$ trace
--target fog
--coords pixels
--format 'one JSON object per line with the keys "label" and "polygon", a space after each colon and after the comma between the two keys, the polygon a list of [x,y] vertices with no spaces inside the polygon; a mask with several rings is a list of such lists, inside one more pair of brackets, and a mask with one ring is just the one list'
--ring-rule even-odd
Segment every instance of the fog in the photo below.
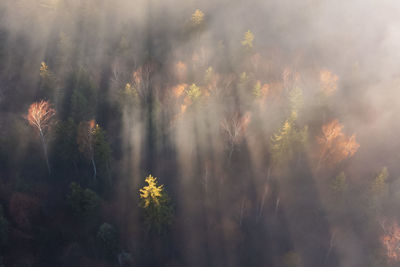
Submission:
{"label": "fog", "polygon": [[[156,0],[1,0],[0,5],[0,205],[0,266],[127,266],[243,266],[312,267],[400,266],[400,193],[400,149],[398,121],[400,92],[400,3],[395,0],[355,0],[349,1],[297,0],[200,1]],[[151,174],[162,184],[162,197],[154,196],[156,215],[149,216],[149,208],[139,190],[146,185],[145,178]],[[32,104],[42,100],[49,103],[54,114],[41,130],[30,118]],[[96,208],[86,199],[74,201],[73,182],[82,188],[82,199],[89,190],[99,198]],[[104,223],[113,227],[112,241],[102,236]]]}

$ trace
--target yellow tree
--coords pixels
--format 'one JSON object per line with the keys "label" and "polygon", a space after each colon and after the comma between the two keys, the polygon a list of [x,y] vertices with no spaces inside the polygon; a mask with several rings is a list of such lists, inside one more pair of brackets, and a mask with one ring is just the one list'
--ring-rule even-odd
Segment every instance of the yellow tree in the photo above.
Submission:
{"label": "yellow tree", "polygon": [[[271,137],[271,151],[272,157],[274,164],[281,164],[287,162],[291,160],[295,154],[300,155],[299,153],[306,143],[308,135],[308,128],[306,125],[303,129],[299,129],[296,124],[296,120],[297,116],[296,112],[292,112],[291,116],[286,120],[276,134]],[[299,160],[299,156],[297,159]]]}
{"label": "yellow tree", "polygon": [[155,230],[156,232],[160,233],[164,230],[166,226],[170,225],[172,221],[173,211],[168,195],[165,191],[163,185],[158,185],[157,177],[153,177],[151,174],[144,179],[147,185],[140,189],[140,195],[141,201],[140,205],[144,210],[144,214],[145,222],[148,227],[149,231]]}
{"label": "yellow tree", "polygon": [[193,13],[191,18],[191,22],[193,26],[198,26],[202,24],[204,20],[204,14],[200,9],[196,9],[194,13]]}
{"label": "yellow tree", "polygon": [[52,119],[55,114],[55,110],[51,106],[49,102],[43,100],[39,102],[32,103],[29,108],[28,113],[25,117],[28,121],[30,125],[36,129],[39,133],[41,140],[43,148],[47,166],[49,174],[51,174],[51,170],[49,162],[48,157],[47,147],[45,137],[48,129],[50,128]]}
{"label": "yellow tree", "polygon": [[246,49],[249,50],[253,48],[254,35],[249,29],[244,35],[243,40],[241,42],[242,46]]}

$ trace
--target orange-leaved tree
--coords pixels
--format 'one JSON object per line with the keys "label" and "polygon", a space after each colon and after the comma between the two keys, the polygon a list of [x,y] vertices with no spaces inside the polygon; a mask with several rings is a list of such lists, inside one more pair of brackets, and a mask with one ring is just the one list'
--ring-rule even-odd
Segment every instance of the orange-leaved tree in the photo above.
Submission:
{"label": "orange-leaved tree", "polygon": [[397,222],[391,222],[389,226],[385,226],[385,225],[384,221],[381,225],[383,229],[384,233],[381,237],[381,241],[386,250],[386,254],[390,261],[400,262],[400,228]]}
{"label": "orange-leaved tree", "polygon": [[52,119],[55,114],[55,109],[51,108],[51,104],[47,101],[41,100],[43,101],[32,103],[29,108],[28,113],[25,117],[28,121],[30,125],[36,129],[39,133],[41,140],[43,148],[47,166],[49,174],[51,174],[51,170],[49,162],[46,142],[45,137],[46,134],[51,125]]}
{"label": "orange-leaved tree", "polygon": [[340,162],[345,159],[354,155],[360,146],[357,142],[354,134],[349,137],[342,132],[343,126],[337,119],[323,125],[322,128],[322,134],[316,138],[320,146],[320,151],[317,169],[319,168],[322,162],[327,162],[331,164],[335,164]]}

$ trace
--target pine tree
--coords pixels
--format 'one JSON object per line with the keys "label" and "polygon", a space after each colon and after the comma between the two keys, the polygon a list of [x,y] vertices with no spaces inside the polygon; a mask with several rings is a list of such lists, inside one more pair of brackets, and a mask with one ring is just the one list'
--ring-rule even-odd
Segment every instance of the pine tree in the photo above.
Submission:
{"label": "pine tree", "polygon": [[150,175],[144,179],[148,185],[140,189],[140,195],[141,201],[140,205],[144,210],[144,219],[149,231],[155,231],[160,234],[165,231],[172,221],[173,211],[168,194],[166,193],[163,185],[159,185],[156,177]]}

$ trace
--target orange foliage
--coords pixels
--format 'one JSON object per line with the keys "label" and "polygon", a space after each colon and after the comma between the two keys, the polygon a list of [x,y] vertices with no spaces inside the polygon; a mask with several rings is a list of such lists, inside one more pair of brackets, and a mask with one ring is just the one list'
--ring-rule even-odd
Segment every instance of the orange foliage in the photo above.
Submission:
{"label": "orange foliage", "polygon": [[349,137],[342,133],[343,125],[336,119],[322,126],[322,135],[317,138],[317,142],[321,145],[320,157],[318,165],[323,161],[327,161],[333,164],[338,163],[345,159],[354,155],[358,149],[360,145],[356,142],[355,133]]}
{"label": "orange foliage", "polygon": [[173,92],[175,97],[178,98],[183,95],[183,92],[184,94],[186,87],[187,89],[187,84],[185,83],[181,83],[183,84],[179,84],[174,87],[173,88]]}
{"label": "orange foliage", "polygon": [[268,84],[263,84],[263,85],[261,89],[261,96],[263,100],[267,100],[266,99],[270,90],[270,85]]}
{"label": "orange foliage", "polygon": [[186,104],[182,104],[181,107],[180,111],[182,115],[186,110],[187,108],[187,105]]}
{"label": "orange foliage", "polygon": [[397,223],[398,222],[394,222],[388,227],[383,227],[385,232],[383,236],[381,237],[381,241],[384,246],[385,247],[387,256],[390,260],[395,261],[400,261],[400,228]]}
{"label": "orange foliage", "polygon": [[327,149],[331,148],[335,139],[343,136],[342,129],[343,129],[343,125],[339,123],[340,122],[336,119],[322,126],[322,136],[318,137],[317,139],[319,144],[323,145],[325,149]]}
{"label": "orange foliage", "polygon": [[283,84],[278,82],[274,82],[276,83],[272,83],[268,84],[268,97],[269,97],[275,100],[279,100],[281,97],[283,90]]}
{"label": "orange foliage", "polygon": [[47,101],[41,100],[43,101],[33,103],[29,108],[28,113],[26,117],[30,125],[38,129],[41,134],[43,133],[44,129],[48,128],[50,125],[51,118],[55,115],[55,110],[51,108],[51,104]]}
{"label": "orange foliage", "polygon": [[320,71],[320,82],[322,91],[327,95],[331,95],[337,90],[337,86],[338,76],[327,70],[324,70]]}

